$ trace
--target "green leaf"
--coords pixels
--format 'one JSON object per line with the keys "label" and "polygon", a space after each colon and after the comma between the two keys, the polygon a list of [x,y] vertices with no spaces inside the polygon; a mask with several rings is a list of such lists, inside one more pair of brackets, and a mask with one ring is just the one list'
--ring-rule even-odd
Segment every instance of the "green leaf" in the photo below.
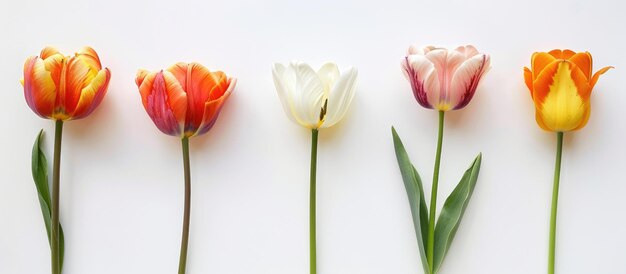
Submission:
{"label": "green leaf", "polygon": [[428,210],[424,198],[424,194],[421,180],[419,175],[413,165],[412,165],[401,140],[394,128],[392,126],[392,132],[395,151],[399,167],[401,172],[408,197],[418,243],[420,255],[425,273],[429,273],[429,267],[424,242],[428,237]]}
{"label": "green leaf", "polygon": [[[50,245],[51,229],[51,199],[48,181],[47,160],[44,153],[41,148],[41,144],[43,139],[44,131],[41,130],[36,139],[32,151],[32,175],[38,193],[38,197],[47,234],[49,243]],[[60,264],[62,269],[64,254],[64,235],[62,227],[60,227],[59,241],[60,255]]]}
{"label": "green leaf", "polygon": [[464,213],[471,197],[476,184],[479,173],[482,158],[482,154],[479,154],[465,173],[457,186],[446,200],[437,221],[435,230],[434,273],[437,273],[448,251],[456,233]]}

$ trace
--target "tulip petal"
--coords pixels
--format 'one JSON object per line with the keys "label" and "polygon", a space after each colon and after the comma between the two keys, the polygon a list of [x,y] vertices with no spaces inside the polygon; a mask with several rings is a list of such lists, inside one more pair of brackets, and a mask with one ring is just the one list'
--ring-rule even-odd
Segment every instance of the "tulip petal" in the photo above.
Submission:
{"label": "tulip petal", "polygon": [[556,73],[560,63],[565,62],[561,60],[554,60],[553,62],[546,66],[538,73],[534,71],[535,74],[533,84],[533,92],[532,97],[536,105],[541,105],[541,104],[550,91],[550,87],[553,83],[553,79]]}
{"label": "tulip petal", "polygon": [[474,46],[470,45],[465,45],[467,46],[461,46],[456,48],[455,50],[460,53],[463,54],[466,60],[480,53],[478,51]]}
{"label": "tulip petal", "polygon": [[592,70],[592,58],[589,52],[583,52],[579,53],[576,53],[567,60],[575,64],[584,74],[587,80],[591,78]]}
{"label": "tulip petal", "polygon": [[570,58],[577,53],[568,49],[563,50],[557,49],[555,49],[549,52],[549,54],[553,56],[556,59],[561,59],[566,60]]}
{"label": "tulip petal", "polygon": [[92,113],[100,104],[106,93],[111,76],[109,68],[106,68],[100,71],[99,71],[95,78],[90,82],[88,86],[83,89],[71,119],[80,119],[85,117]]}
{"label": "tulip petal", "polygon": [[[586,103],[580,95],[576,81],[572,76],[573,69],[575,69],[575,65],[568,61],[557,61],[556,65],[550,64],[545,70],[551,69],[556,66],[556,70],[552,77],[552,83],[548,85],[549,91],[538,107],[540,117],[544,125],[552,131],[563,132],[572,130],[578,127],[583,119],[586,111]],[[581,75],[583,73],[578,70]],[[535,88],[538,86],[535,83]]]}
{"label": "tulip petal", "polygon": [[438,102],[439,94],[439,83],[437,73],[433,63],[423,55],[409,55],[402,61],[403,70],[404,74],[411,84],[414,96],[420,105],[426,108],[433,108],[433,104]]}
{"label": "tulip petal", "polygon": [[548,65],[557,60],[556,59],[555,57],[548,53],[542,52],[537,52],[532,55],[531,60],[531,69],[533,73],[533,79],[537,78],[539,73],[541,73],[544,68]]}
{"label": "tulip petal", "polygon": [[355,94],[356,86],[356,81],[358,74],[357,68],[352,67],[342,74],[330,93],[328,99],[327,112],[325,120],[322,126],[324,128],[332,126],[341,120],[345,115]]}
{"label": "tulip petal", "polygon": [[150,72],[144,69],[139,69],[137,72],[135,80],[136,85],[137,85],[139,88],[146,77]]}
{"label": "tulip petal", "polygon": [[589,83],[591,89],[592,88],[593,88],[597,82],[600,76],[601,75],[608,71],[610,69],[615,68],[611,66],[608,66],[601,69],[594,74]]}
{"label": "tulip petal", "polygon": [[215,100],[209,101],[205,103],[205,106],[202,123],[195,135],[199,135],[203,134],[207,132],[212,128],[216,121],[220,113],[221,109],[233,91],[237,81],[235,77],[227,79],[228,87],[222,96],[221,96]]}
{"label": "tulip petal", "polygon": [[291,63],[290,65],[295,72],[296,77],[295,82],[295,93],[296,97],[294,98],[296,115],[305,123],[304,126],[311,128],[316,128],[320,126],[321,119],[320,115],[325,102],[324,94],[324,90],[322,82],[315,71],[306,63]]}
{"label": "tulip petal", "polygon": [[452,77],[452,80],[450,84],[450,103],[453,109],[460,109],[466,106],[470,102],[474,95],[480,81],[485,72],[489,69],[490,61],[490,57],[485,54],[478,54],[480,55],[475,55],[461,64]]}
{"label": "tulip petal", "polygon": [[82,47],[76,54],[76,58],[80,59],[84,62],[93,70],[97,72],[101,70],[102,69],[99,57],[95,50],[93,48],[89,47]]}
{"label": "tulip petal", "polygon": [[46,59],[51,56],[56,54],[60,54],[60,52],[55,48],[50,46],[46,46],[40,53],[40,58],[45,59]]}
{"label": "tulip petal", "polygon": [[433,64],[438,76],[439,84],[439,98],[432,98],[432,101],[429,95],[429,102],[438,102],[433,106],[437,109],[445,111],[455,106],[451,104],[450,81],[458,68],[465,60],[464,55],[456,51],[449,51],[445,49],[436,49],[429,52],[425,55]]}
{"label": "tulip petal", "polygon": [[272,73],[275,86],[284,111],[290,120],[294,122],[300,124],[305,123],[298,117],[296,115],[294,99],[295,79],[295,72],[291,68],[279,63],[275,63],[272,67]]}
{"label": "tulip petal", "polygon": [[145,77],[139,89],[146,111],[157,127],[165,134],[176,136],[181,136],[187,110],[187,96],[182,87],[174,75],[167,71],[161,71],[157,73],[151,73]]}
{"label": "tulip petal", "polygon": [[328,95],[331,89],[334,85],[336,80],[340,77],[340,73],[338,68],[336,64],[330,62],[325,64],[317,71],[317,73],[323,85],[325,93],[325,96],[328,97]]}
{"label": "tulip petal", "polygon": [[67,60],[65,72],[61,74],[61,82],[59,92],[58,103],[62,111],[66,114],[74,113],[75,110],[81,95],[82,90],[90,84],[99,72],[91,68],[88,63],[77,57],[71,57]]}
{"label": "tulip petal", "polygon": [[23,82],[24,86],[24,93],[27,104],[36,114],[43,118],[48,118],[52,116],[54,109],[57,93],[57,89],[50,72],[46,70],[46,66],[44,60],[34,56],[27,59],[24,66],[24,78]]}
{"label": "tulip petal", "polygon": [[525,83],[530,91],[531,95],[531,99],[532,98],[533,92],[533,77],[532,72],[529,68],[525,67],[524,68],[524,75]]}

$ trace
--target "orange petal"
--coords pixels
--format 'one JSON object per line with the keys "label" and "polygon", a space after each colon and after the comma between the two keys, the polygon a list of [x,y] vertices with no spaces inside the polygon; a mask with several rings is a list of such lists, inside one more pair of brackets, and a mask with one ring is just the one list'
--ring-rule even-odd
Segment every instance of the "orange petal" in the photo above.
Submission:
{"label": "orange petal", "polygon": [[111,75],[109,70],[110,69],[106,68],[100,71],[99,71],[97,75],[89,85],[82,90],[81,94],[74,112],[72,115],[72,119],[80,119],[85,117],[89,115],[97,107],[98,107],[105,95],[106,94]]}
{"label": "orange petal", "polygon": [[85,62],[89,67],[95,71],[96,71],[96,73],[102,69],[100,60],[98,54],[90,47],[84,47],[78,51],[76,54],[76,58],[78,58]]}
{"label": "orange petal", "polygon": [[44,118],[48,118],[52,116],[55,106],[57,88],[50,73],[46,70],[45,61],[35,56],[34,56],[27,59],[24,66],[24,78],[23,82],[24,86],[24,94],[28,105],[35,113]]}
{"label": "orange petal", "polygon": [[68,114],[74,113],[83,89],[91,83],[98,73],[98,71],[93,71],[89,65],[80,58],[75,57],[71,57],[67,60],[64,77],[61,74],[61,85],[60,85],[58,102],[64,111]]}
{"label": "orange petal", "polygon": [[40,56],[42,59],[46,59],[51,56],[56,54],[60,54],[60,53],[56,48],[49,46],[48,46],[41,50]]}
{"label": "orange petal", "polygon": [[567,60],[575,64],[584,74],[587,79],[591,79],[592,69],[592,57],[590,53],[588,52],[584,52],[580,53],[577,53],[572,56]]}
{"label": "orange petal", "polygon": [[563,50],[557,49],[555,49],[551,51],[548,53],[554,57],[554,58],[558,59],[562,59],[566,60],[573,56],[576,53],[568,49]]}
{"label": "orange petal", "polygon": [[210,130],[215,123],[224,104],[229,97],[233,90],[236,84],[236,79],[230,78],[226,81],[230,83],[228,87],[221,97],[215,100],[207,102],[205,105],[205,108],[202,123],[198,130],[194,135],[200,135],[205,133]]}
{"label": "orange petal", "polygon": [[550,90],[550,86],[553,82],[553,78],[556,73],[560,63],[564,61],[555,60],[545,67],[542,71],[538,73],[535,70],[535,78],[533,82],[533,95],[532,97],[536,105],[540,105],[545,97],[546,97]]}
{"label": "orange petal", "polygon": [[532,55],[531,60],[531,70],[533,73],[533,81],[537,77],[546,66],[556,60],[552,55],[544,52],[537,52]]}
{"label": "orange petal", "polygon": [[609,66],[601,69],[594,74],[589,83],[590,88],[593,88],[597,82],[600,76],[601,75],[608,71],[608,70],[613,68],[615,67]]}
{"label": "orange petal", "polygon": [[526,67],[524,67],[524,76],[525,82],[529,90],[530,90],[531,96],[532,98],[533,90],[533,82],[532,71]]}
{"label": "orange petal", "polygon": [[577,91],[580,96],[584,101],[588,101],[591,91],[588,81],[588,79],[582,69],[575,64],[569,61],[565,62],[570,66],[571,73],[571,77],[576,86]]}

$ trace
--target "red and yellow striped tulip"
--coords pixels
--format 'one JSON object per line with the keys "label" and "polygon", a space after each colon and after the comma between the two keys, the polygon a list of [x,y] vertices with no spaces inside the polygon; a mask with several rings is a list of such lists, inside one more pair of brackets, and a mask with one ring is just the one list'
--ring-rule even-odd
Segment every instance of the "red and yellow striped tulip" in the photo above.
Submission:
{"label": "red and yellow striped tulip", "polygon": [[165,70],[151,72],[141,69],[137,72],[136,81],[144,108],[159,130],[166,134],[183,138],[204,134],[213,126],[217,119],[220,111],[236,84],[236,79],[227,76],[224,72],[218,71],[212,72],[200,64],[196,63],[178,63]]}
{"label": "red and yellow striped tulip", "polygon": [[100,104],[106,93],[111,75],[108,68],[102,68],[98,55],[92,48],[88,47],[83,48],[72,56],[65,56],[53,47],[46,47],[41,51],[40,56],[32,56],[27,59],[24,66],[24,77],[21,81],[24,88],[24,93],[28,106],[38,115],[44,118],[63,121],[83,118],[87,116]]}
{"label": "red and yellow striped tulip", "polygon": [[535,52],[531,58],[531,68],[524,67],[525,83],[529,89],[536,108],[536,120],[541,128],[548,131],[563,132],[577,130],[585,126],[590,116],[590,99],[591,91],[601,75],[613,67],[604,67],[592,75],[592,55],[588,52],[575,52],[567,49],[563,50],[557,49],[548,52]]}

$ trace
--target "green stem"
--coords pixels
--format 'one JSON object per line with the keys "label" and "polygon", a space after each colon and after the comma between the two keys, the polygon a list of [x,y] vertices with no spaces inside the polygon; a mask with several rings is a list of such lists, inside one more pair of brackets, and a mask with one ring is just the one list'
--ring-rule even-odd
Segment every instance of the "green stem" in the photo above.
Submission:
{"label": "green stem", "polygon": [[183,225],[181,247],[180,252],[179,269],[178,273],[183,274],[186,272],[187,256],[189,237],[190,212],[191,202],[191,178],[190,171],[189,148],[189,141],[188,137],[184,137],[182,140],[183,159],[184,167],[185,193],[184,204],[184,212]]}
{"label": "green stem", "polygon": [[560,178],[560,174],[562,153],[563,136],[563,132],[557,132],[557,146],[555,168],[553,187],[552,200],[551,210],[550,229],[549,251],[548,268],[548,274],[555,274],[555,258],[556,228],[558,200]]}
{"label": "green stem", "polygon": [[439,111],[439,118],[438,139],[435,163],[434,167],[432,188],[431,195],[430,205],[429,224],[428,230],[427,253],[427,258],[428,260],[430,273],[433,273],[434,269],[434,249],[435,237],[434,233],[435,231],[436,209],[437,193],[439,177],[439,173],[441,156],[443,137],[444,121],[444,111]]}
{"label": "green stem", "polygon": [[319,131],[317,129],[313,129],[312,132],[311,154],[310,179],[310,210],[309,214],[310,224],[310,274],[316,274],[316,266],[317,262],[316,255],[316,171],[317,153],[318,135]]}
{"label": "green stem", "polygon": [[60,249],[60,242],[59,238],[60,232],[59,210],[60,190],[60,164],[62,140],[63,122],[62,120],[56,120],[55,125],[55,134],[53,166],[52,191],[51,204],[51,237],[50,241],[51,255],[51,268],[52,274],[61,274]]}

